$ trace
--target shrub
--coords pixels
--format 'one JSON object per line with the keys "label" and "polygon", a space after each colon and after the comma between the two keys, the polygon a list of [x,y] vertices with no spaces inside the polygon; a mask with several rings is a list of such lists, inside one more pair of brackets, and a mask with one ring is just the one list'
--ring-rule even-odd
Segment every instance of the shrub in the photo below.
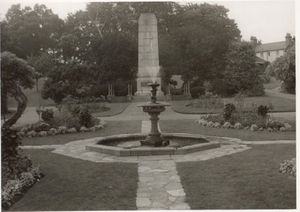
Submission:
{"label": "shrub", "polygon": [[232,115],[232,113],[236,111],[235,105],[231,103],[229,103],[225,105],[223,113],[223,118],[224,116],[225,121],[229,121]]}
{"label": "shrub", "polygon": [[4,184],[3,183],[1,198],[2,196],[2,207],[7,210],[13,203],[15,201],[16,197],[21,195],[39,179],[43,176],[42,175],[39,169],[40,168],[31,168],[30,170],[21,173],[20,176],[16,177],[15,179],[9,180]]}
{"label": "shrub", "polygon": [[233,124],[237,122],[241,123],[244,126],[250,126],[253,124],[257,125],[259,128],[262,127],[266,127],[266,121],[267,121],[266,117],[259,116],[256,112],[252,111],[248,111],[246,112],[239,112],[232,114],[232,115],[229,121]]}
{"label": "shrub", "polygon": [[19,154],[19,150],[18,146],[20,145],[20,139],[18,135],[17,136],[17,131],[9,128],[2,128],[2,135],[1,137],[2,141],[1,145],[2,173],[2,185],[4,185],[9,179],[13,179],[17,176],[19,176],[22,172],[26,171],[30,168],[32,167],[32,162],[26,157]]}
{"label": "shrub", "polygon": [[213,122],[217,122],[221,124],[222,125],[224,124],[224,120],[223,116],[218,114],[219,115],[208,115],[202,118],[209,122],[211,121]]}
{"label": "shrub", "polygon": [[191,93],[191,97],[194,98],[198,98],[199,96],[204,94],[205,92],[205,88],[204,90],[203,86],[195,86],[197,87],[192,87],[190,91]]}
{"label": "shrub", "polygon": [[182,95],[183,94],[183,90],[180,88],[175,88],[171,87],[170,90],[171,95]]}
{"label": "shrub", "polygon": [[266,124],[266,127],[269,128],[275,129],[278,130],[282,127],[284,127],[284,123],[280,122],[281,121],[268,120]]}
{"label": "shrub", "polygon": [[260,105],[257,109],[257,114],[263,117],[266,117],[269,111],[269,107],[264,105]]}
{"label": "shrub", "polygon": [[44,109],[46,110],[42,110],[41,115],[42,120],[46,122],[50,122],[52,119],[53,121],[54,113],[52,109]]}
{"label": "shrub", "polygon": [[43,131],[47,131],[52,128],[53,122],[53,118],[50,122],[49,120],[49,123],[41,122],[36,123],[31,125],[30,129],[35,131],[38,132]]}
{"label": "shrub", "polygon": [[93,126],[92,120],[92,116],[87,108],[85,107],[86,108],[82,108],[79,114],[79,122],[81,126],[84,126],[88,128]]}
{"label": "shrub", "polygon": [[296,176],[296,158],[294,158],[290,160],[284,160],[280,165],[280,167],[279,172],[282,173],[289,174],[293,176]]}

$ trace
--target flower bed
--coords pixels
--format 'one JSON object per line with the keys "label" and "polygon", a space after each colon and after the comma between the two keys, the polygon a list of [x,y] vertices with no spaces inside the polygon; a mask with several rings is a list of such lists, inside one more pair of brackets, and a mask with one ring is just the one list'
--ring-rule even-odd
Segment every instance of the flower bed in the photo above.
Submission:
{"label": "flower bed", "polygon": [[18,129],[18,135],[22,137],[37,137],[37,136],[41,137],[54,135],[61,134],[81,132],[86,132],[95,131],[101,129],[105,126],[105,122],[101,121],[93,116],[90,112],[88,107],[76,104],[70,104],[65,107],[60,109],[62,110],[54,113],[52,109],[48,109],[39,111],[43,120],[34,124],[27,126]]}
{"label": "flower bed", "polygon": [[84,126],[82,126],[79,128],[74,127],[60,126],[56,127],[49,124],[45,122],[39,122],[35,124],[23,127],[19,129],[18,136],[23,137],[40,137],[51,136],[60,134],[64,134],[82,132],[88,132],[92,131],[94,132],[101,129],[105,127],[106,123],[104,121],[100,121],[98,124],[88,128]]}
{"label": "flower bed", "polygon": [[8,180],[5,185],[2,186],[2,192],[1,196],[2,200],[2,208],[7,210],[10,206],[20,198],[21,198],[24,193],[37,182],[41,179],[42,175],[38,167],[34,168],[32,168],[26,172],[21,173],[19,177],[16,177],[16,179]]}
{"label": "flower bed", "polygon": [[266,130],[270,132],[280,132],[287,131],[291,130],[292,126],[289,123],[277,121],[272,119],[268,117],[260,117],[250,113],[243,113],[245,114],[240,114],[235,116],[231,120],[227,121],[225,121],[225,120],[221,114],[215,115],[208,115],[201,117],[202,118],[196,121],[196,122],[202,126],[219,128],[234,129],[242,129],[254,131],[262,131]]}
{"label": "flower bed", "polygon": [[290,160],[286,160],[281,163],[280,166],[279,172],[282,173],[291,175],[295,177],[296,177],[296,158],[294,158]]}

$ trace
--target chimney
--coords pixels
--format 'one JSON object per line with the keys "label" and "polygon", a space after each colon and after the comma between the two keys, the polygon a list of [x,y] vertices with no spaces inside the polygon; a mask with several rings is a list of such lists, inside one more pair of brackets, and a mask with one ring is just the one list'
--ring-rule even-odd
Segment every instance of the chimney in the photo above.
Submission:
{"label": "chimney", "polygon": [[251,36],[250,38],[250,42],[253,46],[257,46],[258,42],[257,38],[255,36]]}
{"label": "chimney", "polygon": [[292,42],[292,37],[290,33],[287,33],[285,37],[286,47],[287,49],[289,47]]}

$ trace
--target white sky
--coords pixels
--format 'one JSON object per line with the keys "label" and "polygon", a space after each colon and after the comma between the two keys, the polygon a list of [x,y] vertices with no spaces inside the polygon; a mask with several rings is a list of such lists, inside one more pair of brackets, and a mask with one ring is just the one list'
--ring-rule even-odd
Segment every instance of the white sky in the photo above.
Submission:
{"label": "white sky", "polygon": [[[206,1],[207,3],[223,5],[229,10],[228,16],[236,21],[244,40],[249,40],[251,35],[255,36],[264,43],[284,40],[287,32],[288,32],[295,36],[295,2],[290,0],[286,1],[280,1],[275,1]],[[12,4],[21,3],[21,6],[32,6],[36,3],[42,3],[53,10],[54,13],[58,14],[60,18],[66,18],[68,13],[82,9],[84,11],[87,0],[67,0],[63,1],[55,0],[39,0],[41,1],[25,0],[21,1],[15,0],[0,0],[0,18],[3,19],[8,9]],[[205,2],[203,1],[193,1],[200,3]]]}

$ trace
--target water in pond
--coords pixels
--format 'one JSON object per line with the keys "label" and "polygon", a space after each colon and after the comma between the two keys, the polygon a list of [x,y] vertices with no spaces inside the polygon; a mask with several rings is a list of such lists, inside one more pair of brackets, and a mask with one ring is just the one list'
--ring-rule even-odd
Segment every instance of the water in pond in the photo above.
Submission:
{"label": "water in pond", "polygon": [[[171,141],[170,142],[170,144],[166,147],[173,147],[177,148],[203,143],[207,143],[208,141],[204,139],[197,139],[179,138],[172,138],[167,140]],[[142,147],[140,140],[134,140],[126,141],[123,140],[119,141],[113,141],[105,142],[105,144],[104,145],[121,147],[122,148],[127,149],[131,149],[138,148]],[[142,146],[145,147],[147,146]]]}

